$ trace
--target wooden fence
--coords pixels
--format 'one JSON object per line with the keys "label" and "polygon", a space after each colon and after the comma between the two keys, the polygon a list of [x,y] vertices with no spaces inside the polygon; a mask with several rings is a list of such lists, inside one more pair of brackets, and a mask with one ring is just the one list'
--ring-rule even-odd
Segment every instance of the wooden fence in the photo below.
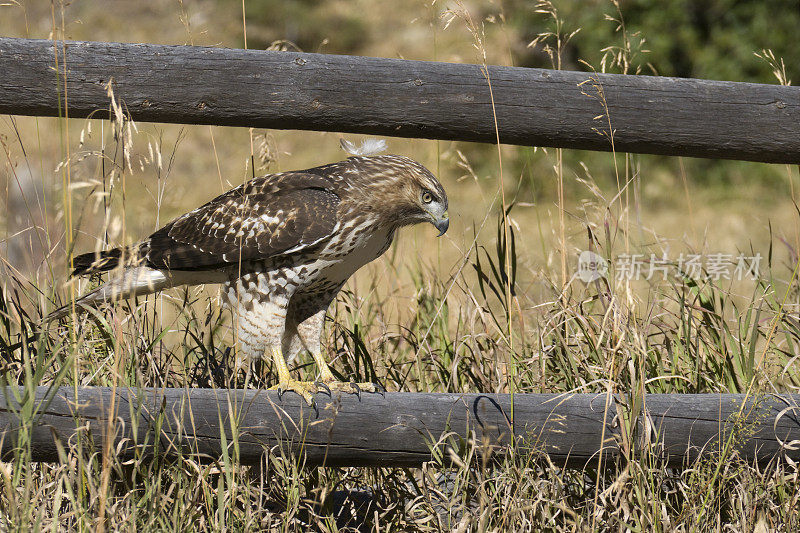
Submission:
{"label": "wooden fence", "polygon": [[501,143],[610,151],[609,122],[616,151],[747,160],[778,163],[800,163],[800,87],[645,76],[630,76],[495,66],[487,67],[492,93],[481,66],[471,65],[303,53],[139,44],[52,41],[0,38],[0,113],[43,116],[104,117],[109,113],[108,83],[133,119],[144,121],[329,131],[496,143],[494,108]]}
{"label": "wooden fence", "polygon": [[[126,458],[136,453],[182,454],[212,461],[237,449],[241,463],[257,463],[265,451],[293,456],[309,466],[418,466],[436,456],[447,464],[466,442],[476,442],[482,452],[498,452],[513,444],[519,453],[546,453],[557,466],[596,466],[601,458],[613,460],[621,455],[636,456],[645,449],[671,466],[686,465],[701,455],[731,457],[734,453],[746,461],[763,463],[785,457],[800,461],[800,395],[686,394],[648,394],[638,400],[601,394],[518,394],[513,400],[509,394],[379,393],[316,395],[314,406],[309,406],[297,394],[235,389],[144,389],[81,387],[76,398],[73,387],[39,387],[31,398],[21,389],[2,388],[0,399],[0,433],[4,434],[0,452],[6,458],[13,453],[17,442],[29,442],[32,461],[58,460],[57,441],[66,446],[81,439],[86,450],[101,450],[105,438],[113,438],[113,448]],[[19,414],[23,405],[40,405],[34,424],[25,426]],[[629,433],[620,429],[633,423],[635,441],[626,445]],[[18,439],[18,431],[27,431],[25,439]]]}

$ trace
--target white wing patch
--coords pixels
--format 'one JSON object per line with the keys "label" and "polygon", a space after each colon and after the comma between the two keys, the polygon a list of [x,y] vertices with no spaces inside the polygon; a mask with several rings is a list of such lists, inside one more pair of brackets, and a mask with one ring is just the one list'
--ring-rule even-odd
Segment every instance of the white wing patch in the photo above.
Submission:
{"label": "white wing patch", "polygon": [[[281,221],[280,217],[276,216],[270,216],[266,214],[262,214],[260,217],[265,223],[270,224],[276,224],[280,222]],[[284,211],[280,210],[279,209],[278,214],[282,214],[283,212]]]}

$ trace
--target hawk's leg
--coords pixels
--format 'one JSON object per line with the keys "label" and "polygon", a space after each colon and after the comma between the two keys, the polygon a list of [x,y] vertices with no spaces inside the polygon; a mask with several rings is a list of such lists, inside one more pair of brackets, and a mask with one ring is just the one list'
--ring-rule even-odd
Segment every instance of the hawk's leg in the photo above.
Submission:
{"label": "hawk's leg", "polygon": [[321,337],[327,306],[326,304],[323,309],[313,314],[297,325],[296,329],[298,342],[291,342],[291,349],[292,354],[304,348],[310,352],[319,371],[318,383],[321,390],[353,393],[366,392],[376,392],[378,388],[375,383],[365,382],[361,383],[349,382],[343,382],[337,379],[333,374],[321,351]]}
{"label": "hawk's leg", "polygon": [[271,358],[278,374],[278,385],[269,388],[274,390],[295,392],[310,404],[317,387],[313,382],[304,382],[292,379],[284,355],[286,351],[283,341],[287,327],[287,311],[294,287],[291,281],[296,277],[289,269],[246,274],[225,284],[223,295],[234,310],[237,320],[238,336],[241,347],[241,354],[248,365],[248,373],[245,379],[248,384],[253,362],[259,359]]}
{"label": "hawk's leg", "polygon": [[313,403],[313,394],[318,392],[318,387],[314,382],[294,380],[290,376],[288,367],[283,355],[281,348],[277,346],[274,346],[269,349],[278,374],[278,384],[268,390],[291,391],[295,392],[302,397],[309,405]]}

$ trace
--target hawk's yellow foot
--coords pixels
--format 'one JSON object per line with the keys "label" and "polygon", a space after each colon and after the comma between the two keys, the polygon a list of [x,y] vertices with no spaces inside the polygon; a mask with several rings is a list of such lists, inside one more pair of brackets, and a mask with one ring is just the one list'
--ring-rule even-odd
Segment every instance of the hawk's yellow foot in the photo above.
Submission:
{"label": "hawk's yellow foot", "polygon": [[334,392],[339,392],[352,393],[356,394],[362,392],[376,392],[380,389],[375,383],[367,382],[345,382],[333,379],[333,381],[325,381],[321,380],[318,382],[318,389]]}
{"label": "hawk's yellow foot", "polygon": [[380,389],[375,383],[365,382],[360,383],[352,382],[344,382],[337,379],[331,371],[327,363],[319,352],[313,352],[312,355],[320,371],[320,376],[318,382],[318,393],[320,389],[329,392],[344,392],[349,393],[372,392],[376,392]]}
{"label": "hawk's yellow foot", "polygon": [[273,347],[267,352],[270,352],[278,374],[278,384],[267,390],[289,391],[293,391],[302,397],[309,405],[313,405],[313,396],[318,390],[318,386],[313,382],[295,380],[290,377],[289,370],[280,348],[278,347]]}
{"label": "hawk's yellow foot", "polygon": [[313,395],[320,390],[317,384],[313,382],[290,379],[285,382],[280,382],[276,385],[269,388],[268,390],[276,390],[282,393],[289,391],[295,392],[303,398],[309,405],[313,405]]}

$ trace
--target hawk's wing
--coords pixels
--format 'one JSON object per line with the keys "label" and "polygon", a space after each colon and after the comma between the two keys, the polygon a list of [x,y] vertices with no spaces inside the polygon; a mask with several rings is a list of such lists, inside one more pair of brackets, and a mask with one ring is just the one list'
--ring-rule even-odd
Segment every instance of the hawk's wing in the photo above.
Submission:
{"label": "hawk's wing", "polygon": [[176,219],[157,231],[141,245],[140,252],[149,267],[179,270],[202,270],[220,268],[243,261],[269,257],[306,248],[319,242],[332,234],[337,224],[337,214],[340,198],[333,192],[332,181],[320,175],[297,172],[289,172],[256,178],[212,200],[199,208]]}

